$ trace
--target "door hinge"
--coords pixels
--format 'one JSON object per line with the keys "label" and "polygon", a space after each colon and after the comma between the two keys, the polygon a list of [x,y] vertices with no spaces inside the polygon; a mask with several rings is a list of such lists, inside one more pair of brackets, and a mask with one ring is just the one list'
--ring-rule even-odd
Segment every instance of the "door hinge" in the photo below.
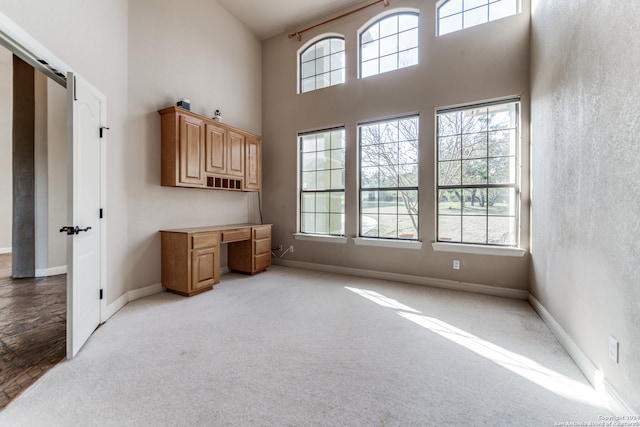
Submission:
{"label": "door hinge", "polygon": [[74,101],[76,101],[78,100],[77,95],[77,82],[76,77],[74,74],[73,81],[73,95]]}
{"label": "door hinge", "polygon": [[99,218],[102,219],[103,217],[103,210],[101,207],[99,210]]}
{"label": "door hinge", "polygon": [[99,295],[99,299],[102,300],[103,298],[103,289],[100,289]]}
{"label": "door hinge", "polygon": [[101,126],[99,132],[100,138],[103,138],[104,132],[104,130],[108,130],[111,128],[107,127]]}

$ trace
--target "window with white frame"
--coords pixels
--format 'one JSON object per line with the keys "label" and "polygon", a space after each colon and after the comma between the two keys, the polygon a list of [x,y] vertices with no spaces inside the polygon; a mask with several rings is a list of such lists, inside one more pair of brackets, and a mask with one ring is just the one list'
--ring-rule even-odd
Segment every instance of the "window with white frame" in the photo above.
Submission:
{"label": "window with white frame", "polygon": [[437,29],[438,35],[443,35],[513,15],[517,14],[519,10],[519,0],[441,0],[437,5]]}
{"label": "window with white frame", "polygon": [[360,183],[359,188],[360,230],[358,234],[362,237],[413,240],[418,240],[418,187],[419,117],[417,115],[389,120],[359,124]]}
{"label": "window with white frame", "polygon": [[299,73],[300,77],[299,88],[299,93],[303,93],[338,84],[344,83],[345,79],[345,43],[343,38],[335,37],[330,37],[318,41],[312,44],[300,54],[299,61]]}
{"label": "window with white frame", "polygon": [[345,232],[344,218],[345,210],[345,131],[343,127],[321,131],[299,134],[300,160],[300,199],[299,203],[300,225],[300,233],[343,236]]}
{"label": "window with white frame", "polygon": [[418,64],[419,60],[419,14],[412,12],[402,12],[386,16],[375,22],[361,32],[359,39],[360,53],[360,77],[363,78]]}
{"label": "window with white frame", "polygon": [[518,246],[519,196],[519,161],[518,156],[520,136],[519,98],[505,101],[437,111],[437,241],[491,245]]}

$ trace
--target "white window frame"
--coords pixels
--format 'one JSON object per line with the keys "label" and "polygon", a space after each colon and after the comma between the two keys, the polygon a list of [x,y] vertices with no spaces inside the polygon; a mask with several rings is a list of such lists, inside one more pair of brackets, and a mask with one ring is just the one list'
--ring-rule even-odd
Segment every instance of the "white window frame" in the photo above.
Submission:
{"label": "white window frame", "polygon": [[[387,72],[374,74],[366,77],[362,77],[362,35],[375,23],[389,17],[389,16],[401,14],[413,14],[417,15],[418,21],[418,47],[417,45],[418,53],[418,62],[410,66],[420,65],[421,56],[420,52],[422,48],[420,42],[421,26],[420,24],[421,14],[419,9],[411,8],[396,8],[375,16],[360,27],[357,33],[357,52],[358,78],[361,79],[371,77],[382,74],[386,74]],[[388,72],[396,71],[407,67],[397,68]]]}
{"label": "white window frame", "polygon": [[[346,83],[346,40],[344,35],[337,33],[324,33],[311,39],[300,48],[297,51],[296,61],[297,67],[297,93],[300,94],[309,93],[329,87]],[[344,67],[342,68],[344,77],[343,82],[321,88],[303,92],[302,81],[302,54],[309,48],[317,43],[326,39],[337,39],[341,39],[345,43],[344,60]]]}
{"label": "white window frame", "polygon": [[[436,22],[436,36],[443,36],[461,31],[476,26],[492,22],[521,13],[522,9],[521,4],[521,0],[516,0],[516,12],[513,14],[491,19],[491,5],[498,3],[503,0],[486,0],[486,4],[478,5],[474,3],[472,7],[465,8],[465,2],[470,0],[462,0],[462,11],[448,15],[443,18],[454,16],[459,14],[462,18],[462,26],[460,29],[441,34],[440,29],[440,22],[442,18],[440,17],[440,8],[449,2],[455,0],[439,0],[436,4],[436,12],[435,16]],[[464,26],[464,13],[484,6],[488,6],[487,11],[487,21],[482,23],[469,26]]]}

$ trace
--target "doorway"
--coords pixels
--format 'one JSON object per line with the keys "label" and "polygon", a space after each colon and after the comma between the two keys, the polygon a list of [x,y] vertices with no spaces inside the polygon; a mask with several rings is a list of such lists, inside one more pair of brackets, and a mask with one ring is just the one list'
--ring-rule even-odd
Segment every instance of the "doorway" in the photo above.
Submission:
{"label": "doorway", "polygon": [[56,225],[66,222],[67,212],[66,191],[67,153],[65,89],[41,73],[33,69],[34,108],[32,178],[34,187],[30,191],[35,200],[29,220],[34,231],[34,242],[30,262],[32,272],[19,280],[13,277],[15,233],[14,215],[15,199],[13,164],[13,84],[14,62],[13,53],[0,45],[0,111],[3,118],[0,151],[2,162],[0,166],[0,202],[3,207],[0,216],[0,348],[0,410],[63,358],[66,353],[66,256],[67,244],[65,236],[57,234]]}

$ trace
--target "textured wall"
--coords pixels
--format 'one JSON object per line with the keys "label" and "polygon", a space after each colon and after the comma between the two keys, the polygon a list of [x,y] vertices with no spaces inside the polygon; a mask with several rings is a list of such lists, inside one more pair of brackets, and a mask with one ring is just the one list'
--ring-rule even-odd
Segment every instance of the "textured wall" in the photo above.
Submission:
{"label": "textured wall", "polygon": [[[531,89],[532,163],[532,265],[531,290],[597,367],[636,410],[640,410],[640,316],[638,305],[640,299],[640,200],[637,183],[640,172],[639,140],[640,128],[639,100],[640,50],[640,2],[611,3],[592,0],[565,2],[542,0],[533,5]],[[620,362],[616,365],[608,356],[608,344],[611,334],[620,342]]]}
{"label": "textured wall", "polygon": [[[526,258],[509,258],[492,256],[433,252],[431,245],[435,238],[434,115],[435,108],[514,95],[522,95],[522,140],[523,186],[522,245],[528,247],[528,173],[529,35],[529,1],[523,1],[523,13],[441,37],[435,37],[435,1],[404,1],[392,2],[392,8],[408,7],[420,10],[421,60],[419,65],[364,79],[357,79],[357,30],[368,21],[388,9],[377,6],[304,34],[303,43],[323,33],[345,34],[346,40],[346,83],[301,95],[296,94],[296,71],[297,51],[303,45],[296,38],[288,39],[285,33],[263,42],[264,209],[266,221],[274,223],[273,245],[295,244],[295,252],[285,257],[292,260],[375,270],[525,289],[528,285],[528,262]],[[346,235],[357,236],[357,167],[356,126],[359,121],[420,112],[420,238],[424,243],[421,250],[396,249],[355,246],[351,241],[345,245],[294,240],[292,236],[296,231],[297,172],[297,132],[344,124],[346,128]],[[461,271],[451,270],[453,258],[461,260]]]}

